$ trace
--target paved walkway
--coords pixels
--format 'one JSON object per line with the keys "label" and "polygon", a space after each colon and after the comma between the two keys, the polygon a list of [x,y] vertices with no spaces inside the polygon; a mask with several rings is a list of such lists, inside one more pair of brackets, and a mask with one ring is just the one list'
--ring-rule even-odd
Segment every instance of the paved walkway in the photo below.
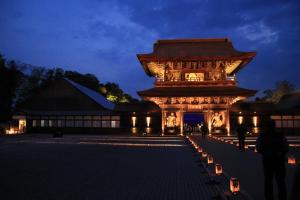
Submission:
{"label": "paved walkway", "polygon": [[[235,146],[228,143],[222,142],[211,138],[203,139],[199,136],[191,136],[204,150],[213,155],[215,161],[222,164],[224,171],[231,177],[236,177],[240,179],[241,183],[241,188],[245,190],[253,199],[264,199],[264,195],[263,190],[264,189],[263,182],[263,172],[262,168],[261,155],[251,150],[239,151]],[[295,166],[287,165],[287,183],[288,191],[290,191],[295,170]]]}
{"label": "paved walkway", "polygon": [[[128,199],[132,200],[151,199],[189,200],[198,199],[211,199],[225,193],[221,185],[209,184],[210,178],[203,167],[194,161],[199,159],[185,140],[181,137],[144,137],[80,136],[67,136],[63,138],[52,138],[48,136],[20,136],[16,137],[0,137],[0,199],[82,199],[99,199],[103,200],[110,199]],[[230,197],[230,199],[242,199],[239,195]]]}

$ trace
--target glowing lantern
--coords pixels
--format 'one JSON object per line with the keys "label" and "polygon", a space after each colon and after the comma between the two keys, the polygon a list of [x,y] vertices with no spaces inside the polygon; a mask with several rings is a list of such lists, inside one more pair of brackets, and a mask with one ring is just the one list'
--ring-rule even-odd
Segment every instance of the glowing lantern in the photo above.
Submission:
{"label": "glowing lantern", "polygon": [[230,140],[230,144],[234,144],[233,140]]}
{"label": "glowing lantern", "polygon": [[220,164],[216,164],[215,167],[215,174],[217,175],[221,175],[222,173],[222,165]]}
{"label": "glowing lantern", "polygon": [[149,134],[151,133],[151,128],[147,127],[146,129],[146,133]]}
{"label": "glowing lantern", "polygon": [[252,119],[254,127],[257,127],[258,117],[257,116],[253,116],[253,119]]}
{"label": "glowing lantern", "polygon": [[131,127],[131,131],[133,134],[137,134],[137,128],[133,127],[132,129]]}
{"label": "glowing lantern", "polygon": [[210,155],[208,155],[207,158],[207,164],[213,164],[213,157]]}
{"label": "glowing lantern", "polygon": [[203,151],[201,147],[198,147],[198,152],[201,153],[203,152],[201,151]]}
{"label": "glowing lantern", "polygon": [[136,122],[137,118],[136,116],[133,116],[131,117],[132,121],[132,126],[135,127],[136,126]]}
{"label": "glowing lantern", "polygon": [[12,128],[14,127],[7,129],[6,130],[6,134],[17,134],[18,133],[18,129],[16,128]]}
{"label": "glowing lantern", "polygon": [[202,151],[204,152],[202,152],[202,157],[205,158],[207,157],[207,152]]}
{"label": "glowing lantern", "polygon": [[150,125],[151,117],[147,116],[146,119],[146,123],[148,128]]}
{"label": "glowing lantern", "polygon": [[241,124],[243,123],[243,116],[238,116],[238,123]]}
{"label": "glowing lantern", "polygon": [[296,158],[293,156],[289,156],[288,159],[288,164],[296,165]]}
{"label": "glowing lantern", "polygon": [[239,191],[240,193],[240,183],[238,179],[236,178],[231,178],[230,181],[230,191],[234,194],[238,193]]}
{"label": "glowing lantern", "polygon": [[[24,133],[26,128],[26,119],[19,119],[19,128],[18,126],[19,133]],[[51,122],[50,120],[49,122]]]}

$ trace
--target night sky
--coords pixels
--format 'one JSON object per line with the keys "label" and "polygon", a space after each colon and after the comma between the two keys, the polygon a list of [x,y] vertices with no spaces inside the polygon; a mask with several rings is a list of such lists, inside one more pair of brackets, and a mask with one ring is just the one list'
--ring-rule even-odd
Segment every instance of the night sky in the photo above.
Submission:
{"label": "night sky", "polygon": [[300,57],[300,1],[276,0],[148,0],[109,0],[105,1],[97,0],[0,0],[0,53],[7,58],[38,66],[55,67],[61,67],[67,70],[74,70],[84,73],[94,73],[102,83],[109,81],[118,83],[125,92],[137,97],[136,91],[147,89],[153,86],[153,79],[146,75],[136,57],[137,53],[152,53],[153,43],[158,39],[227,37],[231,39],[236,49],[242,51],[256,51],[257,55],[252,62],[239,72],[238,76],[239,86],[251,89],[263,90],[274,86],[276,81],[288,80],[300,89],[300,66],[297,61]]}

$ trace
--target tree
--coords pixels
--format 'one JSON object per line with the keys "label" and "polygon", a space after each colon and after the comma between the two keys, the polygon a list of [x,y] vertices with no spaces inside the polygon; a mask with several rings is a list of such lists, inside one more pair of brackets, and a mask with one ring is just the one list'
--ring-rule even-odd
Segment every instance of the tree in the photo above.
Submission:
{"label": "tree", "polygon": [[12,112],[12,110],[15,105],[15,99],[17,95],[17,90],[21,83],[22,78],[23,74],[15,61],[6,62],[6,61],[2,55],[0,55],[0,111],[1,121],[5,121],[9,119]]}
{"label": "tree", "polygon": [[288,93],[295,91],[295,86],[291,83],[289,81],[283,80],[284,81],[276,82],[276,84],[275,89],[269,89],[264,91],[265,96],[262,98],[267,101],[271,101],[275,103],[279,102],[282,96]]}
{"label": "tree", "polygon": [[121,100],[123,95],[123,91],[119,88],[119,85],[115,83],[107,82],[104,86],[107,92],[106,95],[107,99],[113,102],[117,103]]}

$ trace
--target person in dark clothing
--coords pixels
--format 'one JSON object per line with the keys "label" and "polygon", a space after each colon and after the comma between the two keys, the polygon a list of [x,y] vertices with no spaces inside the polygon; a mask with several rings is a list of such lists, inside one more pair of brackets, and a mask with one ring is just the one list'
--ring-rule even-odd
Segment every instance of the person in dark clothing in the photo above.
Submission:
{"label": "person in dark clothing", "polygon": [[292,189],[291,193],[290,200],[299,200],[300,198],[300,192],[299,188],[300,182],[300,163],[298,163],[297,166],[296,171],[294,177]]}
{"label": "person in dark clothing", "polygon": [[205,140],[207,133],[208,135],[208,126],[206,122],[205,121],[201,127],[202,138],[204,138]]}
{"label": "person in dark clothing", "polygon": [[245,150],[244,145],[245,147],[245,139],[247,130],[246,126],[242,123],[243,124],[239,124],[237,128],[237,131],[239,143],[239,150]]}
{"label": "person in dark clothing", "polygon": [[287,200],[287,192],[285,179],[286,175],[286,165],[285,167],[286,159],[286,155],[288,151],[288,144],[286,139],[281,132],[275,130],[275,123],[273,120],[269,120],[262,124],[263,129],[257,140],[256,145],[257,151],[262,154],[262,158],[264,174],[264,180],[265,180],[264,184],[265,196],[266,200],[274,200],[273,187],[273,182],[274,176],[277,183],[278,189],[278,196],[279,200]]}

